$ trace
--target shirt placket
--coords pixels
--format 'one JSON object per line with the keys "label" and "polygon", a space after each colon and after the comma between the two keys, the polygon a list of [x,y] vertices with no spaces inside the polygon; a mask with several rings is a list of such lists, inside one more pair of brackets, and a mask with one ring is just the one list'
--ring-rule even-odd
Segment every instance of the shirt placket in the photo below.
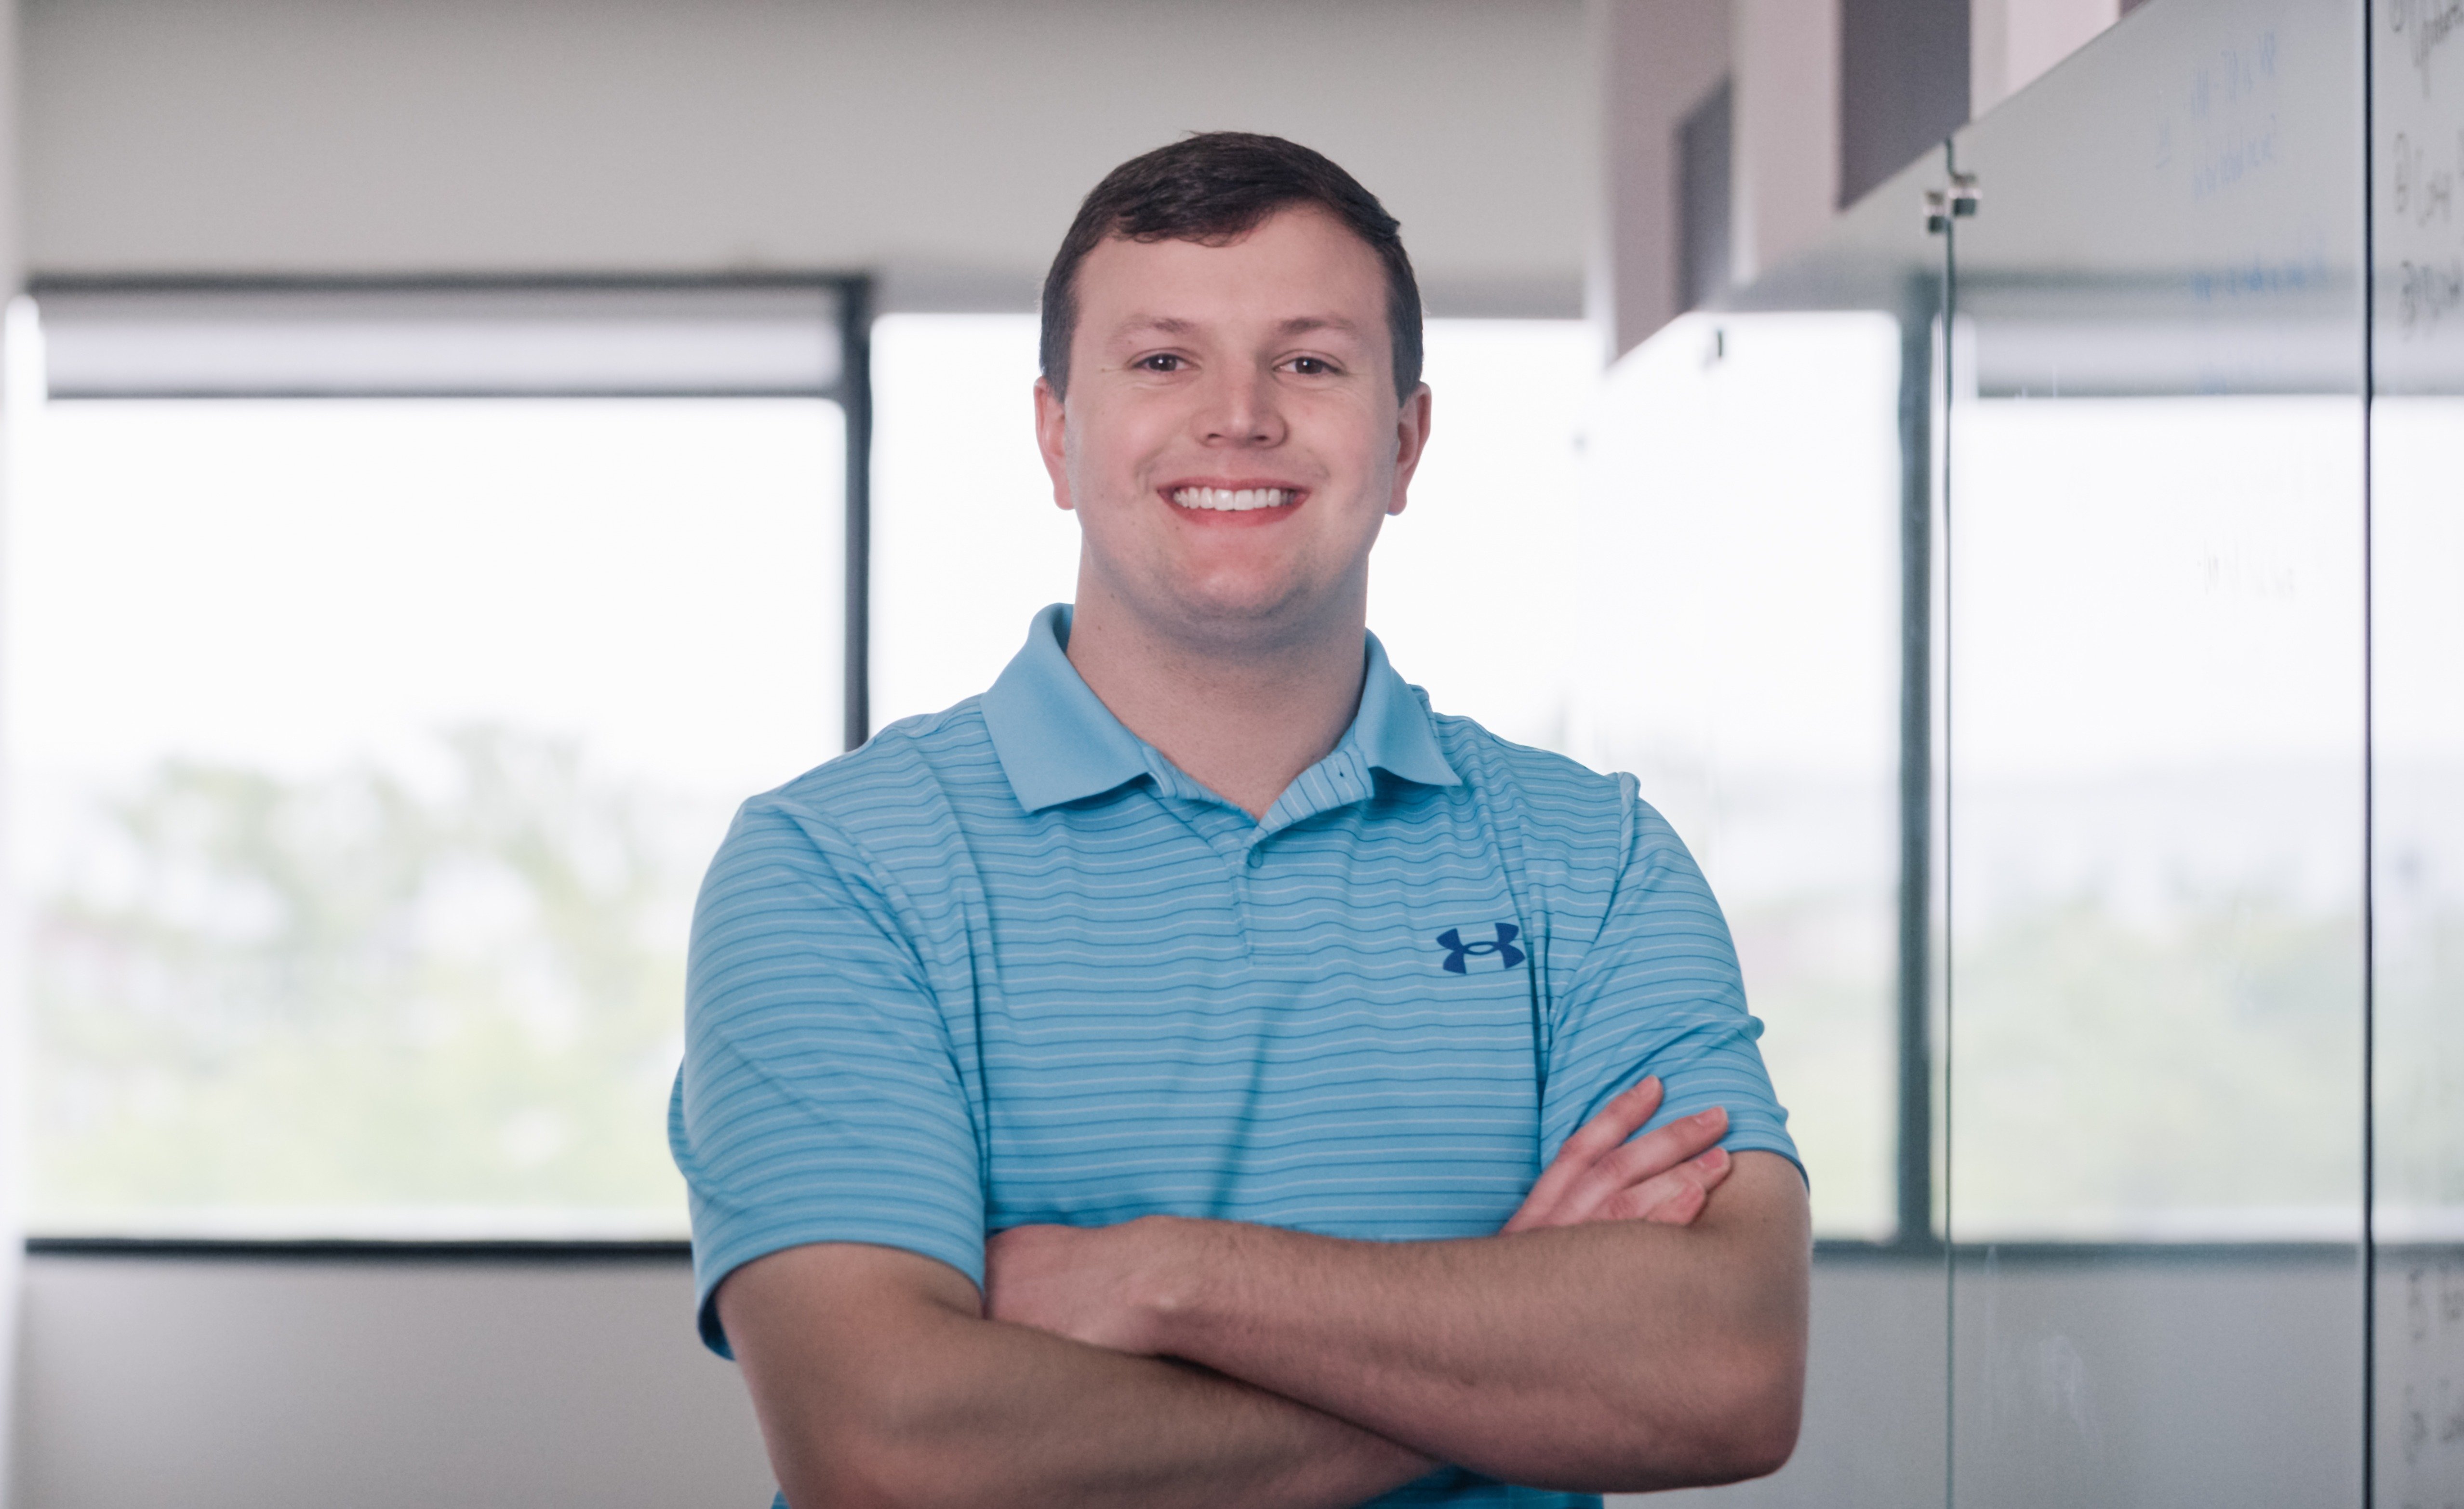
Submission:
{"label": "shirt placket", "polygon": [[1269,863],[1269,847],[1284,831],[1321,813],[1365,798],[1371,794],[1373,777],[1367,762],[1348,744],[1303,773],[1260,820],[1192,783],[1158,759],[1151,768],[1159,791],[1186,825],[1224,862],[1234,894],[1237,925],[1244,959],[1255,958],[1257,927],[1251,884]]}
{"label": "shirt placket", "polygon": [[1162,804],[1224,864],[1234,898],[1237,930],[1243,959],[1254,958],[1254,916],[1248,886],[1249,871],[1264,859],[1257,845],[1263,835],[1262,826],[1244,813],[1191,782],[1157,757],[1150,766]]}
{"label": "shirt placket", "polygon": [[1269,811],[1244,836],[1243,864],[1236,873],[1245,948],[1249,947],[1254,916],[1249,885],[1270,862],[1270,845],[1298,824],[1366,798],[1371,794],[1373,777],[1368,764],[1348,742],[1296,778]]}

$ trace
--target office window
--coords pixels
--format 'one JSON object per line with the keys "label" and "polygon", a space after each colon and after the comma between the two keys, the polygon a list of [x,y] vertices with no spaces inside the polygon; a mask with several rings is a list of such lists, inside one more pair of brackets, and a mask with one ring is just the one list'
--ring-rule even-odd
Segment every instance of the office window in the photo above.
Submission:
{"label": "office window", "polygon": [[1031,392],[1037,374],[1038,319],[1032,315],[887,315],[872,325],[872,369],[876,409],[871,535],[871,710],[875,726],[939,710],[987,689],[1022,643],[1031,615],[1045,604],[1073,598],[1079,537],[1074,518],[1056,508],[1035,442]]}
{"label": "office window", "polygon": [[14,879],[25,921],[25,985],[35,1034],[32,1231],[83,1235],[571,1236],[682,1235],[682,1194],[662,1141],[692,892],[736,802],[840,751],[846,415],[833,290],[62,292],[45,298],[51,399],[14,411],[6,673]]}
{"label": "office window", "polygon": [[2384,1243],[2453,1242],[2464,1236],[2464,701],[2454,690],[2464,655],[2464,598],[2454,573],[2464,558],[2464,509],[2457,506],[2456,479],[2464,474],[2464,397],[2410,392],[2375,399],[2371,416],[2374,873],[2376,1149],[2375,1233]]}
{"label": "office window", "polygon": [[1958,1118],[1950,1187],[1959,1239],[2352,1240],[2358,1233],[2359,1119],[2331,1109],[2357,1095],[2362,1070],[2363,704],[2362,412],[2353,398],[2303,392],[2048,397],[2001,391],[1992,323],[1980,319],[1979,395],[1955,420],[1953,885]]}
{"label": "office window", "polygon": [[1735,942],[1749,1006],[1769,1028],[1761,1046],[1809,1174],[1815,1229],[1824,1237],[1881,1238],[1894,1233],[1896,910],[1899,880],[1900,329],[1884,314],[1687,315],[1629,355],[1613,372],[1591,426],[1579,539],[1568,561],[1579,616],[1572,640],[1573,752],[1597,768],[1629,770],[1696,856],[1721,903]]}

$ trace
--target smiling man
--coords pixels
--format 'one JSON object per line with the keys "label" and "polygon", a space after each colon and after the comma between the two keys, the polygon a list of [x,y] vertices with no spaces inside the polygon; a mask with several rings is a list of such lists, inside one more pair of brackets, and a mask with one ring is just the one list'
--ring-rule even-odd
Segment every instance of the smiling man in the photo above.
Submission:
{"label": "smiling man", "polygon": [[1280,139],[1225,133],[1194,137],[1116,168],[1083,205],[1047,278],[1035,427],[1060,506],[1077,513],[1084,543],[1075,604],[1045,609],[994,688],[748,802],[712,868],[697,913],[671,1141],[692,1191],[703,1336],[740,1360],[786,1500],[796,1505],[1548,1505],[1771,1472],[1793,1448],[1801,1392],[1808,1236],[1804,1188],[1757,1052],[1726,926],[1686,850],[1632,786],[1434,712],[1366,633],[1367,563],[1383,520],[1401,512],[1431,427],[1417,289],[1392,217],[1335,164]]}

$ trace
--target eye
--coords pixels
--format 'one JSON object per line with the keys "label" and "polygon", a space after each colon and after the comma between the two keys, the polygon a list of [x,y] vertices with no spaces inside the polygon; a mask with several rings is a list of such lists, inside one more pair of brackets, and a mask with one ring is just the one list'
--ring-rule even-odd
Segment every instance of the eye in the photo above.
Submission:
{"label": "eye", "polygon": [[1303,356],[1292,359],[1287,364],[1296,375],[1309,376],[1333,375],[1338,369],[1325,358],[1312,356]]}
{"label": "eye", "polygon": [[1139,359],[1133,365],[1139,369],[1161,373],[1177,372],[1186,364],[1182,358],[1174,353],[1156,353]]}

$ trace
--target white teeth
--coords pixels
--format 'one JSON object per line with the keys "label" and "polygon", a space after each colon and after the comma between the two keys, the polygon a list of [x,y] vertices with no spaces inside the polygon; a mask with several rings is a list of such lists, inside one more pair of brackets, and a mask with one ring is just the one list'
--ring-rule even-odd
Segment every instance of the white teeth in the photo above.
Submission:
{"label": "white teeth", "polygon": [[1216,511],[1239,512],[1284,506],[1292,501],[1292,490],[1265,489],[1227,490],[1199,487],[1178,489],[1172,495],[1173,501],[1181,507]]}

